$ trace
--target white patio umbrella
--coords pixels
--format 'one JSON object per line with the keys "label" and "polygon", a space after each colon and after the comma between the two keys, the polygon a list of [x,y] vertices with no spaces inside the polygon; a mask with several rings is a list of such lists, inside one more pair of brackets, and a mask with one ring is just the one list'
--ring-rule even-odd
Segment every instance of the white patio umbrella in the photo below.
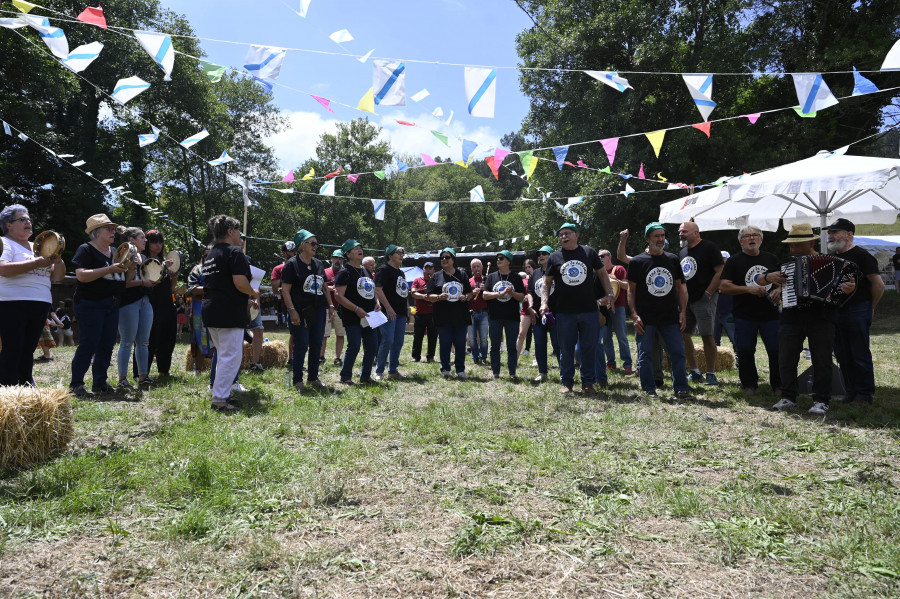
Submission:
{"label": "white patio umbrella", "polygon": [[[894,159],[852,156],[823,152],[815,156],[759,173],[730,180],[720,187],[707,190],[681,200],[682,209],[673,209],[678,201],[662,204],[660,217],[669,219],[661,222],[683,222],[692,218],[702,230],[738,229],[748,223],[769,231],[777,231],[780,219],[787,230],[794,224],[807,223],[816,227],[824,227],[837,218],[844,217],[857,224],[871,223],[894,224],[900,211],[900,160]],[[828,236],[822,231],[823,244]]]}

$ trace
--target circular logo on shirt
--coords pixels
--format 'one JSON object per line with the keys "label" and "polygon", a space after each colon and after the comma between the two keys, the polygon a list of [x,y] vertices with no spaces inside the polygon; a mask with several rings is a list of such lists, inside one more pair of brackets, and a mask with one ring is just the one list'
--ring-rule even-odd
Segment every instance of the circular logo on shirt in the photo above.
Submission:
{"label": "circular logo on shirt", "polygon": [[396,291],[397,295],[403,298],[407,298],[409,293],[409,286],[406,280],[402,277],[398,277],[396,287]]}
{"label": "circular logo on shirt", "polygon": [[[513,287],[512,282],[500,280],[493,287],[492,291],[498,293],[509,287]],[[502,302],[507,302],[512,299],[512,295],[503,295],[496,298]]]}
{"label": "circular logo on shirt", "polygon": [[581,284],[587,279],[587,267],[583,262],[576,260],[571,260],[566,262],[561,266],[560,271],[562,275],[562,279],[564,283],[570,286],[576,286]]}
{"label": "circular logo on shirt", "polygon": [[651,269],[646,278],[646,282],[647,288],[650,294],[657,297],[662,297],[668,294],[672,289],[674,285],[674,279],[670,271],[663,267],[656,267]]}
{"label": "circular logo on shirt", "polygon": [[681,265],[684,276],[686,280],[690,280],[697,274],[698,268],[696,259],[691,256],[687,256],[681,260]]}
{"label": "circular logo on shirt", "polygon": [[375,295],[375,285],[371,278],[362,277],[357,280],[357,291],[360,296],[365,299],[374,299]]}
{"label": "circular logo on shirt", "polygon": [[[544,285],[544,278],[542,277],[537,279],[534,286],[535,288],[535,292],[538,297],[542,297],[542,289]],[[555,290],[555,280],[552,280],[551,287],[549,295],[553,294]]]}
{"label": "circular logo on shirt", "polygon": [[324,278],[318,275],[309,275],[304,282],[303,289],[304,293],[307,293],[315,295],[322,295],[324,294],[323,290]]}
{"label": "circular logo on shirt", "polygon": [[[749,268],[745,276],[745,285],[748,287],[752,287],[759,286],[756,281],[757,278],[769,270],[763,265],[754,265]],[[768,290],[772,287],[771,282],[764,287]]]}
{"label": "circular logo on shirt", "polygon": [[442,292],[448,294],[448,301],[455,302],[459,300],[463,292],[463,287],[461,283],[454,281],[450,281],[452,282],[445,283],[442,288]]}

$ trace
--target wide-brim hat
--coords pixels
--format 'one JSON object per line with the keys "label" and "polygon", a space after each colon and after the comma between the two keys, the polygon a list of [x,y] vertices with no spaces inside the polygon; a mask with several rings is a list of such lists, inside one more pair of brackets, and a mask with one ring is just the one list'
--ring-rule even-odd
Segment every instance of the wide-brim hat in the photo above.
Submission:
{"label": "wide-brim hat", "polygon": [[793,224],[787,238],[782,241],[782,243],[798,243],[818,240],[819,236],[814,233],[810,224],[806,223]]}
{"label": "wide-brim hat", "polygon": [[118,227],[117,223],[112,222],[106,214],[95,214],[87,219],[85,233],[89,235],[94,230],[100,227],[107,226],[113,226]]}
{"label": "wide-brim hat", "polygon": [[544,252],[551,254],[554,253],[554,249],[550,246],[546,245],[541,247],[538,251],[539,253]]}
{"label": "wide-brim hat", "polygon": [[341,252],[346,259],[347,254],[351,251],[357,247],[363,245],[356,240],[351,238],[346,240],[341,247]]}
{"label": "wide-brim hat", "polygon": [[501,256],[505,258],[512,263],[513,255],[509,250],[503,250],[498,252],[497,252],[496,256],[499,257]]}
{"label": "wide-brim hat", "polygon": [[403,249],[399,246],[395,244],[391,244],[386,248],[385,253],[385,257],[389,257],[395,252],[400,249]]}
{"label": "wide-brim hat", "polygon": [[441,250],[440,255],[444,253],[448,253],[452,255],[455,258],[457,254],[455,250],[452,248],[448,247]]}
{"label": "wide-brim hat", "polygon": [[345,259],[345,257],[341,249],[339,248],[340,249],[336,249],[332,252],[331,257],[334,258]]}
{"label": "wide-brim hat", "polygon": [[293,242],[295,247],[299,247],[303,243],[312,238],[316,235],[304,229],[299,229],[295,234],[293,238]]}

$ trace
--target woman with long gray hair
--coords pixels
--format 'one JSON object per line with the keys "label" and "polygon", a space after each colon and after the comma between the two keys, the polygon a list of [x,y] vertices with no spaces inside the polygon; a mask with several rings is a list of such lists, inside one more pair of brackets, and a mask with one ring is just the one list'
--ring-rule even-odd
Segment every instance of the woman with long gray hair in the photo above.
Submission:
{"label": "woman with long gray hair", "polygon": [[0,228],[3,234],[2,249],[0,256],[0,339],[2,346],[0,353],[0,385],[34,385],[32,374],[33,366],[33,356],[45,324],[51,304],[51,282],[64,279],[66,266],[61,259],[40,258],[35,257],[32,244],[29,240],[33,233],[32,222],[27,208],[17,203],[4,207],[0,213]]}

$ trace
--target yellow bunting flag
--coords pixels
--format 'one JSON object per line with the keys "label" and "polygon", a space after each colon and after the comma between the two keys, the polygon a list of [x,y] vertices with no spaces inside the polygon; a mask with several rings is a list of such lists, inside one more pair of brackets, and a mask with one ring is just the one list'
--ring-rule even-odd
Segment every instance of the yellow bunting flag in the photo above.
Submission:
{"label": "yellow bunting flag", "polygon": [[362,98],[357,106],[358,109],[370,112],[374,114],[375,112],[374,91],[371,87]]}
{"label": "yellow bunting flag", "polygon": [[456,164],[464,168],[468,168],[469,164],[473,161],[473,158],[470,158],[467,162],[461,161],[455,161],[455,165]]}
{"label": "yellow bunting flag", "polygon": [[36,7],[36,5],[26,1],[22,0],[12,0],[12,4],[19,9],[22,13],[29,13],[32,9]]}
{"label": "yellow bunting flag", "polygon": [[315,172],[314,168],[310,168],[310,172],[303,176],[301,180],[310,180],[314,178],[315,176]]}
{"label": "yellow bunting flag", "polygon": [[650,142],[655,152],[656,157],[658,158],[665,134],[667,130],[660,130],[650,133],[646,133],[645,135]]}
{"label": "yellow bunting flag", "polygon": [[661,172],[658,172],[657,175],[658,180],[665,182],[668,182],[668,179],[663,176]]}
{"label": "yellow bunting flag", "polygon": [[529,150],[530,151],[523,151],[518,153],[526,178],[530,178],[532,175],[538,163],[538,159],[534,158],[533,152]]}

